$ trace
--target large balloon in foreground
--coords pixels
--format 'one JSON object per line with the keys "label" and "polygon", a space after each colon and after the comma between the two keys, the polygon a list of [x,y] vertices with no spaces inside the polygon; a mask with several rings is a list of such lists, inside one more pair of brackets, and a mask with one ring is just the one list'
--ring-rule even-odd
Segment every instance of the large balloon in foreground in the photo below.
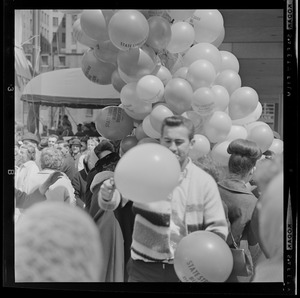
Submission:
{"label": "large balloon in foreground", "polygon": [[121,50],[128,50],[132,48],[137,48],[142,46],[146,41],[148,37],[149,33],[149,25],[147,20],[142,13],[136,10],[118,10],[112,17],[108,25],[108,34],[111,41],[115,46]]}
{"label": "large balloon in foreground", "polygon": [[131,133],[134,127],[133,119],[127,115],[123,108],[115,106],[107,106],[99,111],[95,121],[96,128],[100,135],[108,139],[113,140],[120,140],[122,139]]}
{"label": "large balloon in foreground", "polygon": [[132,148],[122,156],[116,167],[114,178],[116,187],[124,197],[136,202],[143,203],[148,203],[163,200],[167,200],[169,195],[178,184],[180,173],[180,166],[178,161],[174,154],[170,150],[159,144],[151,143],[144,144],[141,144]]}
{"label": "large balloon in foreground", "polygon": [[230,249],[226,242],[219,236],[209,231],[196,231],[183,238],[179,243],[175,252],[174,261],[174,265],[175,271],[180,280],[184,282],[223,282],[227,280],[231,273],[233,266],[233,257]]}

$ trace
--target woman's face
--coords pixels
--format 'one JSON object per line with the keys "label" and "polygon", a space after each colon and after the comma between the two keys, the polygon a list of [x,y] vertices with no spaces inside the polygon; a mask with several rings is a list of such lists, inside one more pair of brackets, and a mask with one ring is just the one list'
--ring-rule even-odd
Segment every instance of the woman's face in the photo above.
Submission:
{"label": "woman's face", "polygon": [[72,145],[72,147],[71,148],[73,153],[76,154],[80,152],[80,150],[81,146],[79,145]]}
{"label": "woman's face", "polygon": [[87,145],[87,147],[89,151],[93,150],[96,146],[96,142],[93,140],[88,140]]}

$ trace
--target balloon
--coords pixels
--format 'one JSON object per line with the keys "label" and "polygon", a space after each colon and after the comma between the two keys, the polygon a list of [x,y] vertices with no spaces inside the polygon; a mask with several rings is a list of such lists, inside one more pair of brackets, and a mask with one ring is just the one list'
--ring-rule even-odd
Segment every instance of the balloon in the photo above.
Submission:
{"label": "balloon", "polygon": [[219,46],[223,43],[225,36],[225,30],[224,25],[219,35],[215,40],[211,42],[211,44],[218,48],[219,48]]}
{"label": "balloon", "polygon": [[159,144],[148,143],[136,146],[124,154],[116,166],[114,174],[114,179],[116,187],[124,197],[138,203],[148,203],[163,200],[167,200],[168,196],[178,184],[180,173],[180,166],[178,161],[174,154],[167,148]]}
{"label": "balloon", "polygon": [[256,121],[252,122],[248,124],[244,125],[248,133],[249,136],[250,131],[257,126],[263,125],[268,126],[269,126],[268,124],[262,121]]}
{"label": "balloon", "polygon": [[183,67],[179,68],[173,75],[173,78],[179,78],[186,79],[188,71],[188,67]]}
{"label": "balloon", "polygon": [[98,46],[99,47],[94,49],[96,58],[104,62],[109,62],[115,64],[117,63],[117,57],[119,50],[119,49],[114,46],[109,39],[108,41],[99,42]]}
{"label": "balloon", "polygon": [[156,139],[160,138],[161,134],[159,130],[159,132],[155,130],[151,124],[150,119],[150,115],[147,115],[144,119],[142,123],[142,126],[145,133],[148,137]]}
{"label": "balloon", "polygon": [[207,120],[210,116],[206,117],[203,116],[194,111],[187,111],[183,113],[182,112],[182,116],[187,118],[189,119],[193,122],[195,130],[195,134],[199,134],[203,135],[204,133],[204,125]]}
{"label": "balloon", "polygon": [[231,94],[229,103],[228,107],[229,115],[230,116],[232,120],[243,118],[247,116],[255,110],[259,101],[258,95],[257,93],[253,88],[249,87],[242,87],[237,89]]}
{"label": "balloon", "polygon": [[226,138],[226,140],[231,141],[237,139],[246,139],[248,134],[248,133],[245,127],[237,125],[232,125],[229,133]]}
{"label": "balloon", "polygon": [[[100,109],[95,120],[96,130],[105,138],[113,140],[120,140],[127,134],[128,136],[128,131],[131,132],[131,128],[133,125],[132,119],[127,116],[122,107],[118,106],[107,106],[106,108]],[[122,127],[120,131],[117,130]],[[124,124],[124,127],[121,125]]]}
{"label": "balloon", "polygon": [[247,116],[243,118],[232,120],[232,123],[238,125],[246,125],[258,120],[260,117],[262,113],[262,106],[260,102],[258,102],[256,109],[251,113]]}
{"label": "balloon", "polygon": [[122,88],[126,85],[126,81],[125,83],[120,76],[120,75],[117,69],[112,73],[111,82],[112,86],[113,84],[114,89],[115,89],[119,92],[121,92]]}
{"label": "balloon", "polygon": [[156,131],[160,132],[161,130],[161,126],[164,119],[166,118],[174,115],[172,111],[165,105],[161,104],[157,104],[152,110],[149,117],[150,118],[150,122],[152,126]]}
{"label": "balloon", "polygon": [[153,9],[149,10],[148,14],[149,16],[149,18],[155,16],[160,16],[164,18],[169,22],[173,21],[172,20],[170,16],[167,11],[168,10],[151,10]]}
{"label": "balloon", "polygon": [[215,111],[212,116],[205,124],[204,130],[205,132],[205,136],[213,143],[221,142],[225,140],[230,131],[232,124],[230,117],[224,112],[220,111]]}
{"label": "balloon", "polygon": [[227,69],[220,72],[217,76],[214,82],[214,85],[220,85],[226,88],[230,96],[236,89],[237,89],[241,87],[241,79],[238,73],[232,70]]}
{"label": "balloon", "polygon": [[225,51],[220,51],[221,56],[222,58],[221,71],[228,69],[229,69],[233,70],[238,73],[239,71],[239,62],[235,55],[234,56],[231,52]]}
{"label": "balloon", "polygon": [[139,141],[138,140],[138,145],[148,143],[153,143],[160,144],[160,142],[156,139],[148,137],[146,137],[144,138]]}
{"label": "balloon", "polygon": [[120,98],[121,102],[123,105],[125,112],[132,118],[136,120],[143,120],[146,116],[150,114],[152,110],[152,104],[140,100],[137,95],[136,91],[137,83],[129,83],[124,86],[121,91]]}
{"label": "balloon", "polygon": [[80,18],[76,20],[73,25],[73,35],[74,37],[79,43],[91,48],[95,48],[98,44],[98,41],[89,37],[89,36],[84,33],[81,27],[80,22]]}
{"label": "balloon", "polygon": [[145,102],[149,103],[153,103],[157,102],[163,98],[164,92],[164,85],[160,79],[156,76],[152,75],[144,75],[137,83],[136,88],[136,92],[139,99]]}
{"label": "balloon", "polygon": [[131,136],[127,136],[121,140],[120,145],[120,149],[122,153],[122,155],[132,148],[138,144],[138,142],[137,137],[129,135]]}
{"label": "balloon", "polygon": [[135,129],[134,133],[138,141],[139,141],[144,138],[148,138],[148,135],[144,132],[143,128],[142,123],[138,125]]}
{"label": "balloon", "polygon": [[173,19],[182,21],[187,19],[192,16],[195,10],[179,10],[175,9],[177,10],[169,10],[167,11],[171,18],[173,18]]}
{"label": "balloon", "polygon": [[226,88],[220,85],[213,85],[211,88],[211,90],[214,94],[215,110],[224,111],[225,111],[229,103],[230,97],[228,92]]}
{"label": "balloon", "polygon": [[233,257],[230,249],[226,242],[219,236],[210,231],[195,231],[182,238],[177,247],[174,257],[174,268],[177,275],[182,282],[223,282],[227,280],[231,273],[233,266]]}
{"label": "balloon", "polygon": [[195,134],[194,137],[194,141],[195,141],[192,147],[189,152],[189,156],[191,159],[196,161],[199,158],[209,153],[210,151],[210,143],[208,139],[204,136],[200,134]]}
{"label": "balloon", "polygon": [[161,65],[157,73],[156,74],[157,77],[161,80],[164,85],[165,87],[167,83],[172,79],[172,75],[171,73],[165,66]]}
{"label": "balloon", "polygon": [[268,125],[262,125],[264,124],[260,125],[259,125],[251,129],[248,133],[247,139],[251,141],[254,141],[260,148],[263,154],[266,150],[268,150],[270,146],[271,146],[274,139],[273,131],[272,130]]}
{"label": "balloon", "polygon": [[95,50],[88,50],[83,56],[82,61],[82,65],[81,67],[84,74],[89,80],[100,85],[107,85],[111,84],[111,80],[112,74],[116,69],[116,66],[113,64],[104,62],[96,58],[94,51]]}
{"label": "balloon", "polygon": [[227,151],[227,149],[231,141],[225,140],[225,141],[218,143],[214,145],[211,151],[211,155],[213,159],[215,162],[220,164],[220,166],[228,166],[230,155]]}
{"label": "balloon", "polygon": [[214,41],[220,34],[221,33],[224,26],[224,21],[221,13],[217,10],[196,10],[192,16],[190,22],[193,24],[195,32],[195,41],[198,42],[205,42],[210,43]]}
{"label": "balloon", "polygon": [[133,121],[126,113],[123,108],[118,107],[114,106],[107,106],[99,111],[95,121],[96,128],[99,134],[108,139],[113,140],[121,140],[132,132],[134,126]]}
{"label": "balloon", "polygon": [[202,87],[207,87],[211,85],[214,81],[216,77],[216,73],[214,67],[211,62],[210,62],[206,60],[200,59],[192,63],[188,68],[186,79],[191,85],[194,91],[199,88]]}
{"label": "balloon", "polygon": [[215,96],[211,89],[207,87],[201,87],[196,90],[193,94],[192,99],[192,109],[200,115],[205,116],[212,115],[214,111],[215,104],[215,100],[214,98]]}
{"label": "balloon", "polygon": [[191,109],[192,98],[193,92],[191,85],[185,80],[180,78],[172,78],[167,84],[165,88],[165,92],[164,95],[166,103],[168,104],[170,108],[174,113],[181,114],[186,111]]}
{"label": "balloon", "polygon": [[183,58],[184,67],[185,66],[189,66],[195,61],[201,59],[207,60],[212,63],[215,69],[216,73],[220,72],[222,61],[221,55],[218,49],[214,45],[207,43],[199,43],[194,45],[186,52],[186,53]]}
{"label": "balloon", "polygon": [[139,77],[131,76],[130,76],[126,74],[118,68],[118,72],[121,79],[123,81],[126,83],[133,83],[134,81],[136,84],[139,79]]}
{"label": "balloon", "polygon": [[80,23],[83,31],[85,32],[85,34],[94,39],[98,41],[104,41],[109,40],[106,21],[104,16],[101,10],[84,10],[81,15],[80,19]]}
{"label": "balloon", "polygon": [[174,53],[179,53],[184,51],[190,48],[190,47],[193,43],[195,38],[195,34],[194,29],[189,23],[185,22],[176,22],[178,23],[174,23],[171,27],[171,39],[166,48],[169,52]]}
{"label": "balloon", "polygon": [[270,147],[269,146],[269,150],[273,151],[274,153],[279,155],[280,154],[283,152],[283,141],[279,139],[275,139],[275,137]]}
{"label": "balloon", "polygon": [[112,17],[108,25],[108,31],[109,37],[111,41],[115,46],[121,50],[126,51],[132,48],[137,48],[142,46],[146,41],[148,37],[149,33],[149,25],[147,20],[142,13],[136,10],[118,10]]}
{"label": "balloon", "polygon": [[172,32],[170,23],[164,18],[160,16],[153,16],[148,19],[149,29],[149,35],[146,44],[150,46],[154,49],[159,50],[165,49],[169,43],[171,39]]}
{"label": "balloon", "polygon": [[145,75],[152,74],[156,67],[158,62],[157,57],[153,49],[147,46],[143,46],[142,48],[135,48],[128,51],[120,51],[117,58],[118,68],[124,73],[130,77],[136,78],[138,80]]}

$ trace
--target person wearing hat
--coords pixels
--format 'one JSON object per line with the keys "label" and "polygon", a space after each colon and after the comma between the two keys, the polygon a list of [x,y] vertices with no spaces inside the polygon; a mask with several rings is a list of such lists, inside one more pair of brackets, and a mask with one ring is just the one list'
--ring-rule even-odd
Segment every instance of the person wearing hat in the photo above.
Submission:
{"label": "person wearing hat", "polygon": [[40,140],[37,135],[34,134],[30,132],[26,132],[21,139],[24,145],[32,144],[35,147],[36,151],[35,161],[40,170],[41,170],[41,166],[40,162],[41,152],[38,147],[40,143]]}
{"label": "person wearing hat", "polygon": [[81,141],[77,138],[73,138],[75,139],[70,140],[70,151],[71,155],[75,162],[75,168],[78,169],[79,157],[80,159],[81,153]]}

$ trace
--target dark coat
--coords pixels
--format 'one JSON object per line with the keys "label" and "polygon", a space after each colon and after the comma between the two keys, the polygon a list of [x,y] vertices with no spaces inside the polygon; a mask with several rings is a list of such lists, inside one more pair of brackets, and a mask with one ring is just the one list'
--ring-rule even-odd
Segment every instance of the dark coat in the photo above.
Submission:
{"label": "dark coat", "polygon": [[[250,245],[255,245],[258,241],[254,231],[250,230],[250,225],[252,216],[257,203],[257,199],[254,195],[246,186],[242,181],[231,179],[225,179],[225,180],[218,182],[219,191],[221,196],[221,198],[227,207],[228,213],[228,218],[230,222],[231,231],[234,238],[237,244],[239,245],[241,239],[247,239]],[[227,241],[230,246],[232,243],[230,239],[232,237],[228,237]]]}
{"label": "dark coat", "polygon": [[[125,206],[122,206],[122,200],[120,204],[113,212],[115,218],[118,222],[121,229],[124,241],[124,265],[125,263],[124,272],[124,278],[126,282],[128,278],[128,273],[126,267],[126,265],[130,258],[130,251],[131,247],[133,230],[134,222],[134,214],[132,210],[132,206],[133,202],[132,201],[128,201]],[[106,171],[102,171],[102,173],[95,176],[91,185],[92,196],[90,210],[89,208],[89,213],[92,217],[96,223],[100,221],[104,214],[109,212],[112,213],[111,211],[106,211],[100,208],[98,202],[98,194],[101,186],[103,182],[111,177],[113,177],[113,173]]]}
{"label": "dark coat", "polygon": [[72,185],[74,189],[74,192],[77,204],[78,205],[83,208],[83,207],[85,204],[84,198],[85,200],[86,184],[87,172],[85,168],[80,171],[76,173],[71,181]]}
{"label": "dark coat", "polygon": [[72,182],[72,180],[76,172],[78,172],[75,165],[75,161],[71,155],[69,154],[67,154],[64,159],[63,162],[61,169],[61,171],[65,173],[69,178]]}

